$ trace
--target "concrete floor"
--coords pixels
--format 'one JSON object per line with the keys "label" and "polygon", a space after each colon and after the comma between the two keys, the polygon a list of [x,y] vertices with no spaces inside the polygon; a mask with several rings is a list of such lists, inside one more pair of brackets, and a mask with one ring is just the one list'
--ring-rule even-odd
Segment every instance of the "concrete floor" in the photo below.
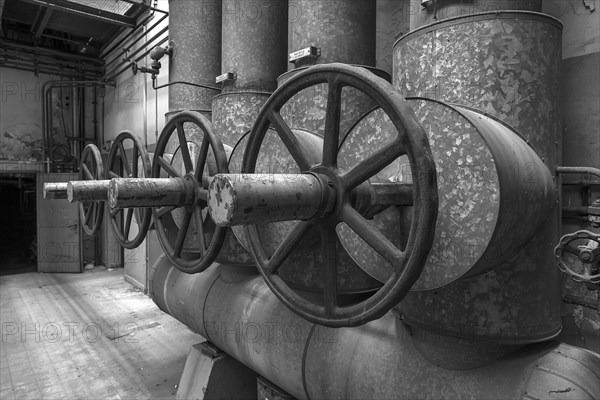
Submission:
{"label": "concrete floor", "polygon": [[0,277],[0,316],[2,331],[0,347],[0,399],[157,399],[174,398],[190,347],[204,339],[158,309],[151,299],[123,280],[123,269],[109,271],[101,267],[81,274],[53,274],[27,273]]}

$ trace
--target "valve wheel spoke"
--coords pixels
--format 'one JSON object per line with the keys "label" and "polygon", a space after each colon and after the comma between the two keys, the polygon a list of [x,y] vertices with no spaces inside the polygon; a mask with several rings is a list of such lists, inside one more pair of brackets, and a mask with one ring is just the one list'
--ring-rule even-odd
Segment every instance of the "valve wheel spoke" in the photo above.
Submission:
{"label": "valve wheel spoke", "polygon": [[345,205],[342,213],[344,222],[360,237],[385,259],[389,262],[394,265],[401,263],[404,257],[404,253],[399,249],[386,237],[377,229],[372,227],[364,217],[349,205]]}
{"label": "valve wheel spoke", "polygon": [[181,254],[183,247],[191,221],[193,214],[193,210],[186,206],[185,214],[182,222],[182,226],[180,227],[174,248],[174,253],[175,257],[181,257]]}
{"label": "valve wheel spoke", "polygon": [[155,213],[155,215],[157,218],[161,218],[165,216],[167,214],[171,212],[177,208],[178,207],[172,206],[165,206],[158,208]]}
{"label": "valve wheel spoke", "polygon": [[322,165],[327,166],[337,166],[337,157],[339,145],[341,109],[341,93],[343,86],[334,78],[329,81],[325,126],[325,131],[323,149]]}
{"label": "valve wheel spoke", "polygon": [[[108,157],[107,179],[120,178],[136,178],[149,177],[151,173],[151,165],[148,153],[142,140],[130,131],[126,130],[119,133],[111,147]],[[150,226],[151,220],[151,210],[147,208],[139,208],[130,207],[123,209],[110,209],[110,224],[117,240],[121,246],[128,249],[132,249],[140,245],[144,239]],[[131,165],[127,157],[124,143],[132,142]],[[130,238],[131,225],[134,216],[138,227],[137,233],[134,237]]]}
{"label": "valve wheel spoke", "polygon": [[285,238],[279,245],[267,262],[267,266],[266,270],[271,274],[275,274],[280,267],[304,236],[311,226],[310,222],[304,221],[298,221]]}
{"label": "valve wheel spoke", "polygon": [[161,156],[160,156],[156,159],[158,163],[171,177],[182,177],[180,173],[166,160]]}
{"label": "valve wheel spoke", "polygon": [[379,172],[403,154],[405,150],[403,145],[398,138],[397,140],[387,145],[360,162],[346,173],[342,175],[342,179],[345,189],[350,191]]}
{"label": "valve wheel spoke", "polygon": [[82,168],[84,173],[87,180],[94,180],[96,179],[90,171],[87,165],[85,163],[80,167]]}
{"label": "valve wheel spoke", "polygon": [[184,129],[183,125],[183,121],[178,121],[176,125],[179,142],[186,173],[192,172],[194,168],[190,153],[189,152],[188,143],[186,138]]}
{"label": "valve wheel spoke", "polygon": [[207,251],[208,247],[206,243],[206,239],[204,227],[205,221],[206,221],[210,220],[210,218],[207,214],[206,220],[203,219],[201,210],[197,206],[194,211],[194,215],[196,219],[196,222],[198,226],[199,234],[201,249],[201,254],[205,254]]}
{"label": "valve wheel spoke", "polygon": [[207,161],[208,155],[209,146],[210,144],[207,136],[204,136],[202,142],[197,159],[196,168],[194,172],[194,176],[197,182],[199,182],[203,187],[203,174],[205,165]]}
{"label": "valve wheel spoke", "polygon": [[272,110],[271,109],[267,117],[271,123],[286,147],[300,168],[301,171],[307,171],[314,165],[310,162],[310,158],[302,147],[300,143],[287,123],[284,121],[279,112]]}
{"label": "valve wheel spoke", "polygon": [[[103,179],[105,174],[104,166],[99,149],[94,144],[89,144],[84,149],[81,155],[81,159],[79,171],[79,180],[96,180]],[[94,201],[90,202],[79,202],[80,218],[82,222],[82,228],[88,235],[92,235],[96,233],[100,226],[102,221],[104,209],[104,201]]]}
{"label": "valve wheel spoke", "polygon": [[125,172],[126,176],[127,177],[131,177],[132,175],[131,169],[129,163],[123,144],[123,141],[119,141],[118,144],[122,166]]}
{"label": "valve wheel spoke", "polygon": [[[195,201],[192,205],[182,206],[170,206],[153,208],[156,229],[160,243],[166,255],[180,271],[191,274],[202,272],[211,265],[217,255],[225,240],[226,228],[219,227],[211,228],[212,219],[207,215],[204,219],[202,210],[207,206],[208,193],[206,189],[208,182],[204,172],[210,149],[215,157],[217,173],[228,173],[227,158],[223,144],[212,132],[210,122],[200,113],[193,111],[182,111],[172,117],[163,129],[157,142],[151,174],[153,178],[160,178],[163,170],[172,178],[182,178],[185,174],[188,185],[192,179],[196,183],[195,192]],[[171,138],[176,139],[181,151],[181,159],[186,173],[180,173],[165,158],[166,151],[172,141]],[[202,143],[194,143],[184,129],[185,123],[194,125],[199,129]],[[192,143],[199,145],[199,153],[193,160],[187,144]],[[189,232],[192,218],[194,218],[193,236]],[[182,214],[182,219],[176,220],[177,216]],[[181,211],[181,214],[172,212],[176,210]],[[191,244],[193,238],[195,243]]]}
{"label": "valve wheel spoke", "polygon": [[337,238],[337,234],[335,230],[335,224],[328,224],[321,227],[321,245],[324,268],[324,302],[326,315],[333,316],[337,307]]}

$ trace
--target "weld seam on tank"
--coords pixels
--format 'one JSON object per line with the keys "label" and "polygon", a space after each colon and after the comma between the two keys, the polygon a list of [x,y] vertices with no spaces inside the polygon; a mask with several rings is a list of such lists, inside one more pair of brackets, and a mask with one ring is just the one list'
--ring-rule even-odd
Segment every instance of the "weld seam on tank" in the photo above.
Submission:
{"label": "weld seam on tank", "polygon": [[316,324],[313,324],[309,332],[304,348],[302,359],[302,368],[301,366],[302,374],[302,381],[303,387],[307,400],[311,400],[309,394],[308,387],[306,379],[306,361],[309,349],[310,343],[314,334],[316,328]]}
{"label": "weld seam on tank", "polygon": [[544,13],[532,11],[506,10],[500,10],[498,11],[493,11],[469,14],[462,15],[449,18],[427,24],[409,32],[399,37],[395,42],[393,46],[394,47],[401,41],[419,34],[425,34],[438,29],[439,28],[445,28],[457,25],[463,24],[464,20],[468,18],[470,22],[480,21],[484,21],[489,18],[490,15],[494,15],[499,19],[511,19],[515,16],[531,16],[527,19],[536,20],[552,20],[558,28],[562,30],[563,26],[562,22],[558,19],[554,17]]}
{"label": "weld seam on tank", "polygon": [[[204,302],[203,303],[203,308],[202,315],[205,316],[206,314],[206,307],[208,303],[207,299],[210,297],[212,289],[213,289],[216,283],[220,278],[220,275],[218,274],[211,284],[206,294],[206,298]],[[209,336],[208,331],[206,327],[206,319],[202,320],[203,336],[207,339],[212,343],[213,342],[211,338]]]}

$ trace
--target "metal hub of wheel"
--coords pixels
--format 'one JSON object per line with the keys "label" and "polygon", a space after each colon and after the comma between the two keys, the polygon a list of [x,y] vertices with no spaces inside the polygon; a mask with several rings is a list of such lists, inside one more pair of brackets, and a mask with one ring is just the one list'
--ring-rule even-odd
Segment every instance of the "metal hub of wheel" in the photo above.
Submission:
{"label": "metal hub of wheel", "polygon": [[[403,298],[419,276],[433,241],[437,207],[436,171],[426,135],[402,96],[388,83],[362,68],[339,64],[327,64],[312,67],[298,74],[275,92],[263,107],[252,129],[246,149],[241,175],[216,176],[209,189],[209,209],[218,225],[245,225],[251,249],[260,271],[268,285],[282,302],[302,317],[313,322],[331,327],[356,326],[380,317]],[[397,247],[365,218],[353,205],[352,200],[371,177],[405,153],[412,164],[413,183],[411,192],[413,215],[408,242],[403,250]],[[348,170],[338,168],[338,156],[340,136],[341,97],[343,87],[352,87],[361,91],[371,98],[389,117],[397,131],[397,138],[379,149]],[[394,271],[381,288],[366,298],[349,304],[340,304],[337,290],[338,274],[336,225],[345,223],[393,266]],[[329,86],[323,147],[321,162],[315,164],[298,142],[292,130],[280,115],[281,108],[299,91],[324,82]],[[308,299],[291,288],[278,274],[278,270],[293,250],[315,226],[320,230],[320,261],[324,288],[320,299]],[[272,175],[270,182],[261,175],[253,176],[262,142],[269,127],[273,127],[302,171],[299,175]],[[298,220],[272,253],[265,249],[257,225],[269,221]]]}
{"label": "metal hub of wheel", "polygon": [[[215,226],[206,210],[208,178],[209,168],[209,158],[214,158],[214,167],[218,173],[228,173],[227,158],[222,142],[212,133],[210,122],[198,112],[184,111],[174,116],[167,124],[161,133],[155,151],[151,177],[156,178],[168,177],[179,181],[182,191],[178,204],[153,208],[154,220],[160,242],[167,257],[182,271],[188,273],[196,273],[205,270],[213,262],[223,243],[227,228]],[[189,146],[190,142],[198,147],[198,154],[193,158]],[[169,156],[169,147],[174,148],[173,154]]]}

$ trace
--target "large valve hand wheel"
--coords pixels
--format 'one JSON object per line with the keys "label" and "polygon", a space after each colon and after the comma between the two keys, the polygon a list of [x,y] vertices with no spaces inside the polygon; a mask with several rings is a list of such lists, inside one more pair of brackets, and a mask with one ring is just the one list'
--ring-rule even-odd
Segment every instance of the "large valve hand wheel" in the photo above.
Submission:
{"label": "large valve hand wheel", "polygon": [[[402,96],[388,83],[365,69],[341,64],[325,64],[312,67],[298,74],[275,92],[264,105],[252,129],[244,158],[242,174],[254,173],[262,142],[269,127],[274,128],[303,173],[316,176],[328,187],[330,200],[317,216],[299,221],[271,255],[263,246],[257,225],[246,225],[246,231],[254,257],[266,282],[280,300],[300,316],[312,322],[332,327],[357,326],[380,317],[399,302],[404,297],[420,275],[433,242],[438,207],[435,165],[426,134]],[[351,193],[403,154],[408,156],[413,180],[412,195],[413,212],[408,241],[403,251],[397,247],[353,207]],[[338,168],[341,105],[344,86],[354,88],[368,95],[388,116],[397,130],[397,138],[379,149],[348,170],[343,171]],[[338,264],[336,248],[336,225],[345,222],[351,229],[393,266],[393,272],[383,286],[367,298],[350,304],[339,304],[337,285]],[[328,92],[322,160],[319,164],[312,163],[289,126],[281,116],[280,110],[293,96],[302,90],[318,84],[328,84]],[[322,299],[310,299],[297,293],[278,274],[278,270],[290,253],[314,226],[320,227],[321,264],[324,282]]]}
{"label": "large valve hand wheel", "polygon": [[210,122],[198,112],[184,111],[175,115],[164,128],[157,143],[152,166],[152,178],[178,178],[183,180],[183,185],[186,189],[182,194],[181,205],[153,208],[154,220],[159,240],[167,257],[172,261],[179,270],[190,274],[203,271],[211,265],[223,245],[227,228],[215,226],[206,209],[207,204],[208,170],[215,170],[214,173],[228,173],[227,158],[222,142],[213,134]]}
{"label": "large valve hand wheel", "polygon": [[[582,283],[600,284],[600,235],[586,230],[582,230],[571,234],[563,235],[555,249],[555,254],[559,269],[574,281]],[[575,270],[569,266],[574,264],[566,260],[565,255],[570,254],[576,257],[575,263],[580,263],[583,271]],[[574,241],[580,241],[582,245],[578,246],[574,245]]]}
{"label": "large valve hand wheel", "polygon": [[[149,155],[142,141],[132,131],[126,130],[119,133],[109,151],[106,175],[106,179],[121,178],[146,178],[151,176],[151,163]],[[125,248],[130,249],[138,247],[145,238],[151,222],[151,208],[135,208],[116,208],[110,209],[110,224],[113,231],[119,244]],[[131,226],[134,215],[137,223],[137,233],[130,239]],[[125,148],[130,147],[128,142],[131,142],[131,155],[128,156]]]}
{"label": "large valve hand wheel", "polygon": [[[104,168],[101,154],[97,146],[93,144],[88,144],[84,149],[81,156],[81,160],[78,177],[80,181],[86,180],[93,181],[102,180],[104,177]],[[79,203],[80,217],[82,222],[82,226],[85,232],[89,235],[94,235],[100,227],[104,213],[105,201],[82,201]]]}

